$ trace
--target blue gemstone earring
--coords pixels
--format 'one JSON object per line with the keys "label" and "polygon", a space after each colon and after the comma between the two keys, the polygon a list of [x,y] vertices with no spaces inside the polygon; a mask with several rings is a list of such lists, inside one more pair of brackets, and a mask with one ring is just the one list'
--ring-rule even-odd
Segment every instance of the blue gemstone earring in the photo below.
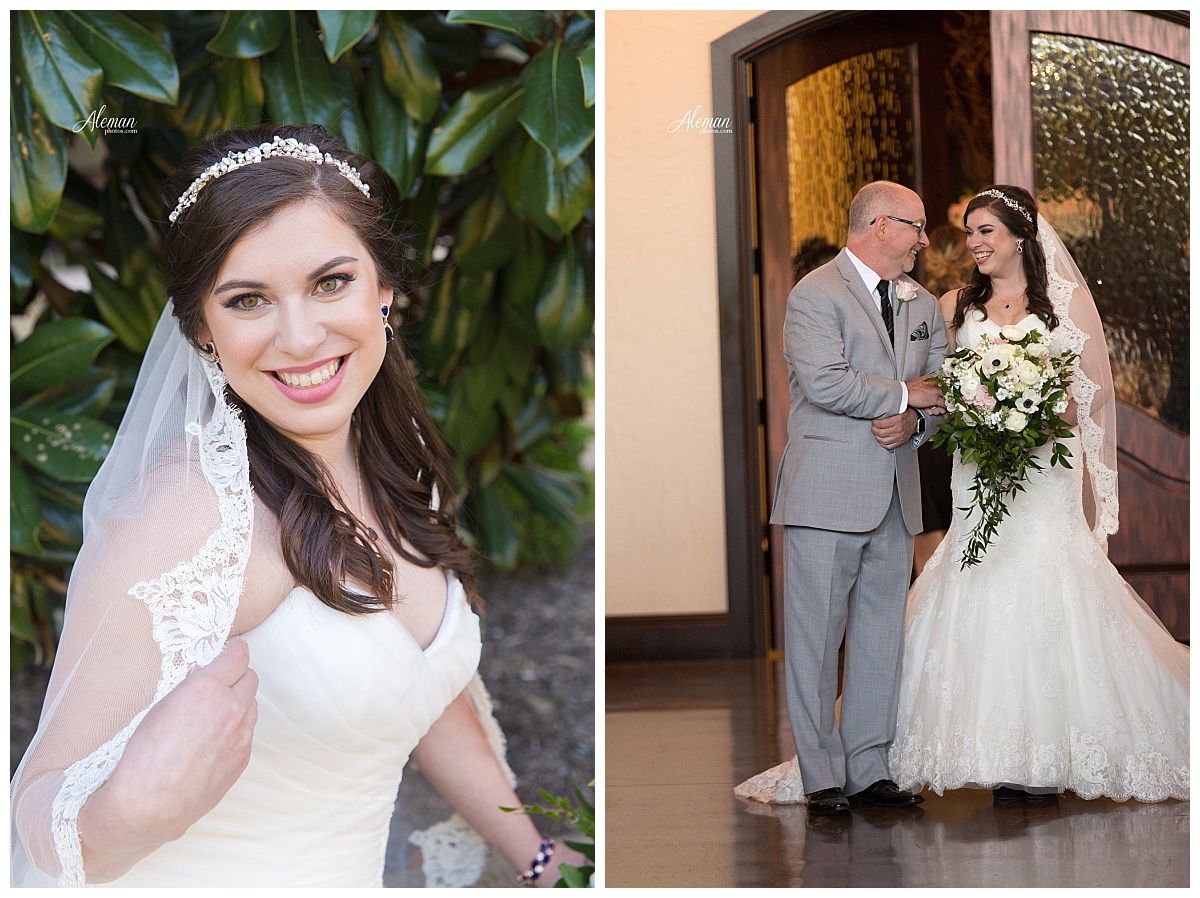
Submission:
{"label": "blue gemstone earring", "polygon": [[394,340],[394,332],[388,320],[389,308],[388,304],[381,306],[381,313],[384,320],[385,330],[385,342],[389,343]]}

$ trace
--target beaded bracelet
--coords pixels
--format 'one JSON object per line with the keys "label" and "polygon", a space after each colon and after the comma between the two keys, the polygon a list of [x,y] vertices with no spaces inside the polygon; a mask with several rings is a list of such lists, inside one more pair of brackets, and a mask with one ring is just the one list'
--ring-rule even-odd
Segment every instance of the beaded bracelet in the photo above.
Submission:
{"label": "beaded bracelet", "polygon": [[520,886],[532,887],[534,883],[546,869],[546,865],[553,855],[556,844],[554,840],[543,835],[539,851],[531,863],[530,869],[517,875],[515,880]]}

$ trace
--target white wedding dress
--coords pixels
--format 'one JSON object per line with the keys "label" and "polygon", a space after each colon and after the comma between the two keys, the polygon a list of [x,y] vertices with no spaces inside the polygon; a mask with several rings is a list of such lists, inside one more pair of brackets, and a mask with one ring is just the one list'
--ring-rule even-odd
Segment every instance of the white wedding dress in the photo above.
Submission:
{"label": "white wedding dress", "polygon": [[[1043,467],[1009,503],[1009,510],[980,564],[960,570],[962,552],[975,517],[967,518],[975,466],[954,459],[952,483],[955,510],[949,532],[909,592],[896,735],[888,753],[890,774],[901,789],[943,791],[969,786],[992,787],[1005,784],[1052,791],[1066,788],[1083,798],[1189,799],[1189,650],[1175,641],[1114,568],[1085,521],[1082,499],[1082,457],[1077,438],[1071,438],[1072,469],[1049,465],[1050,444],[1038,451]],[[804,788],[794,759],[745,781],[734,792],[742,797],[778,803],[804,802]],[[958,329],[958,347],[975,346],[984,333],[999,334],[999,327],[975,313]],[[1020,324],[1045,330],[1035,315]]]}
{"label": "white wedding dress", "polygon": [[[952,482],[955,510],[949,533],[909,593],[896,738],[888,752],[891,775],[901,788],[929,787],[937,793],[970,785],[991,787],[1001,784],[1071,790],[1083,798],[1153,801],[1189,797],[1189,650],[1177,643],[1116,571],[1087,525],[1082,506],[1082,454],[1072,438],[1073,468],[1049,465],[1050,444],[1038,451],[1043,467],[1008,504],[1010,510],[980,564],[960,570],[962,549],[974,517],[966,518],[975,466],[955,459]],[[958,346],[974,346],[985,333],[998,334],[998,326],[976,314],[959,328]],[[1031,315],[1021,325],[1042,329],[1040,320]]]}

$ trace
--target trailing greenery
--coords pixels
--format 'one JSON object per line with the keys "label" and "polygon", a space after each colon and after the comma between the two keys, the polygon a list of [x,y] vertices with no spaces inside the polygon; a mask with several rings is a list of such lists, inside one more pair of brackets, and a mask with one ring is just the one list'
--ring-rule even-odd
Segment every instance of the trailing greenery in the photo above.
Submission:
{"label": "trailing greenery", "polygon": [[[547,806],[527,805],[520,808],[500,808],[508,813],[517,811],[529,815],[540,815],[569,823],[589,841],[564,840],[565,844],[583,854],[591,863],[580,866],[565,864],[555,865],[561,874],[561,879],[556,883],[556,887],[593,887],[595,870],[595,824],[594,805],[575,783],[573,789],[579,804],[573,807],[569,798],[550,794],[542,789],[540,793]],[[588,784],[594,790],[595,780]]]}
{"label": "trailing greenery", "polygon": [[584,411],[592,342],[594,279],[594,23],[590,12],[21,11],[11,13],[10,178],[11,312],[26,325],[15,329],[11,368],[10,545],[13,666],[51,653],[65,574],[82,542],[82,496],[107,452],[165,298],[159,248],[164,222],[158,190],[187,149],[214,131],[264,122],[321,123],[354,150],[378,159],[394,183],[389,210],[408,234],[414,282],[404,335],[433,411],[462,461],[457,474],[468,495],[463,517],[468,538],[500,568],[547,554],[533,545],[542,531],[572,533],[589,495],[577,458],[555,457]]}

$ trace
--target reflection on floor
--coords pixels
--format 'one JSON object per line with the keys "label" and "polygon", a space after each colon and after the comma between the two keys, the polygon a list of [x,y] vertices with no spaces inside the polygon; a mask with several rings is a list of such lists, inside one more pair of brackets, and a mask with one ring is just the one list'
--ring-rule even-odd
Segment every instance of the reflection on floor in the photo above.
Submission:
{"label": "reflection on floor", "polygon": [[709,662],[692,664],[609,665],[606,683],[604,850],[604,885],[618,887],[940,886],[945,887],[1186,887],[1189,882],[1189,802],[1119,804],[1105,799],[1086,802],[1068,793],[1052,807],[993,808],[990,791],[964,790],[932,795],[915,811],[855,811],[847,821],[812,826],[803,806],[770,806],[738,799],[731,793],[736,784],[792,755],[782,690],[768,662]]}

